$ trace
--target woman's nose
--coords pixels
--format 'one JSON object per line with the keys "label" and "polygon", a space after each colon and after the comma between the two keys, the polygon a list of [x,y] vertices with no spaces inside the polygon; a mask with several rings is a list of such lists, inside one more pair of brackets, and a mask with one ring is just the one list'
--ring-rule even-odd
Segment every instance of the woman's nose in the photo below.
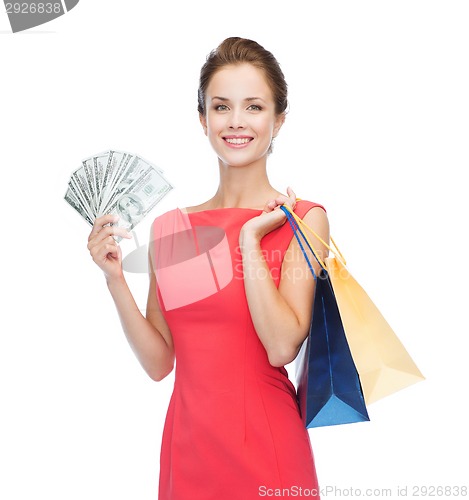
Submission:
{"label": "woman's nose", "polygon": [[230,114],[229,127],[235,129],[245,128],[245,121],[244,116],[241,110],[233,110]]}

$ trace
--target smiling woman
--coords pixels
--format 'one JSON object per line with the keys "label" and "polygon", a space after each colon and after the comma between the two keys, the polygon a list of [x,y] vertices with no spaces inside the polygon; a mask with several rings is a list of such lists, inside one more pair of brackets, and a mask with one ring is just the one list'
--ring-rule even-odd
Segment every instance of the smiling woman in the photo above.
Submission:
{"label": "smiling woman", "polygon": [[[150,252],[151,272],[146,317],[137,308],[123,275],[120,249],[112,236],[130,237],[124,229],[109,225],[109,215],[97,219],[89,238],[88,246],[95,261],[105,273],[109,289],[118,309],[125,334],[139,361],[152,379],[160,380],[170,373],[176,360],[175,384],[168,411],[162,440],[159,499],[247,500],[259,498],[265,491],[302,489],[318,499],[318,484],[309,437],[300,415],[297,396],[284,366],[294,359],[309,331],[314,280],[280,206],[287,204],[328,242],[328,224],[324,209],[316,203],[297,200],[292,188],[283,194],[271,186],[267,174],[267,161],[273,139],[284,124],[287,105],[287,85],[279,65],[272,54],[252,40],[229,38],[210,54],[202,68],[198,96],[199,120],[217,157],[219,185],[213,197],[198,206],[172,210],[156,218],[152,227]],[[320,256],[325,258],[326,250],[319,241],[313,241]]]}
{"label": "smiling woman", "polygon": [[[253,167],[256,162],[264,163],[266,154],[271,150],[272,139],[277,135],[284,121],[284,113],[277,114],[273,95],[262,70],[248,63],[225,66],[214,74],[207,88],[205,100],[207,108],[205,114],[200,114],[200,120],[207,136],[221,163],[225,165],[238,166],[247,164]],[[237,150],[235,154],[231,154],[233,149]]]}
{"label": "smiling woman", "polygon": [[[207,107],[206,98],[209,84],[219,70],[244,64],[254,69],[255,68],[261,71],[263,83],[269,86],[270,96],[274,99],[275,115],[284,118],[288,105],[288,90],[286,80],[279,64],[273,55],[254,41],[233,37],[227,39],[216,49],[210,54],[201,70],[198,94],[198,110],[201,117],[206,115]],[[247,101],[260,99],[260,97],[246,97]],[[272,153],[272,143],[268,152]],[[227,98],[217,97],[222,101]],[[261,99],[261,104],[265,103]],[[255,108],[256,103],[252,103]]]}

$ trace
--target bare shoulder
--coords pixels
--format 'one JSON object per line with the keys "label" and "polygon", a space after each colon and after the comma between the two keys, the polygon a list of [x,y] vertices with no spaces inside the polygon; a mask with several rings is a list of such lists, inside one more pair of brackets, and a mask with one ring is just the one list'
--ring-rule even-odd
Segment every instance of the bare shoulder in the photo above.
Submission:
{"label": "bare shoulder", "polygon": [[303,218],[303,220],[308,227],[312,229],[317,236],[308,231],[307,234],[314,248],[319,251],[320,254],[323,259],[328,255],[328,251],[324,242],[329,246],[330,233],[330,229],[328,217],[324,209],[320,206],[315,206],[308,211]]}
{"label": "bare shoulder", "polygon": [[325,210],[320,206],[314,206],[303,216],[303,221],[317,233],[322,237],[322,235],[329,237],[329,222],[327,214]]}

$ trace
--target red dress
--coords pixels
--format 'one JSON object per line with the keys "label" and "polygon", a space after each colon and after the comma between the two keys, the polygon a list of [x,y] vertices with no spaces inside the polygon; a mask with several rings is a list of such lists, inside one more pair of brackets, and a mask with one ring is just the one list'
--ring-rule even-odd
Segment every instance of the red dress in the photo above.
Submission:
{"label": "red dress", "polygon": [[[225,208],[192,213],[175,209],[157,218],[153,224],[155,266],[159,304],[172,333],[176,354],[175,383],[166,418],[161,448],[159,500],[247,500],[279,495],[278,491],[283,491],[283,496],[301,496],[300,490],[308,489],[308,497],[319,498],[314,461],[308,434],[300,417],[296,394],[284,368],[270,365],[266,352],[255,331],[249,311],[243,283],[243,268],[238,242],[240,229],[247,220],[260,214],[261,210],[238,208]],[[288,222],[264,237],[261,242],[262,253],[268,264],[275,283],[279,284],[281,263],[293,234]],[[317,204],[298,200],[295,211],[300,217]]]}

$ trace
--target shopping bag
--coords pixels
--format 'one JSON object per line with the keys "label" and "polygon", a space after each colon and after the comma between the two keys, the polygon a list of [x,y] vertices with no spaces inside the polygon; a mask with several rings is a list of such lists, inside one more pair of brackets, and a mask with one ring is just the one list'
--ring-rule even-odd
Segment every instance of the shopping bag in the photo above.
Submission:
{"label": "shopping bag", "polygon": [[286,212],[293,230],[316,282],[311,324],[309,334],[301,353],[297,371],[298,398],[302,418],[307,428],[344,424],[369,420],[357,370],[350,351],[328,274],[324,268],[318,277],[302,244],[308,244],[304,239],[301,231],[290,214]]}
{"label": "shopping bag", "polygon": [[360,378],[367,405],[425,379],[407,351],[379,310],[364,290],[353,277],[347,269],[345,260],[332,239],[333,247],[322,241],[320,237],[287,207],[287,209],[307,239],[307,231],[323,242],[333,255],[322,262],[315,252],[314,254],[320,264],[327,269],[335,296],[345,332]]}
{"label": "shopping bag", "polygon": [[329,272],[337,303],[354,360],[360,375],[366,401],[369,404],[425,379],[407,351],[386,320],[365,291],[353,277],[341,261],[333,257],[324,259]]}

